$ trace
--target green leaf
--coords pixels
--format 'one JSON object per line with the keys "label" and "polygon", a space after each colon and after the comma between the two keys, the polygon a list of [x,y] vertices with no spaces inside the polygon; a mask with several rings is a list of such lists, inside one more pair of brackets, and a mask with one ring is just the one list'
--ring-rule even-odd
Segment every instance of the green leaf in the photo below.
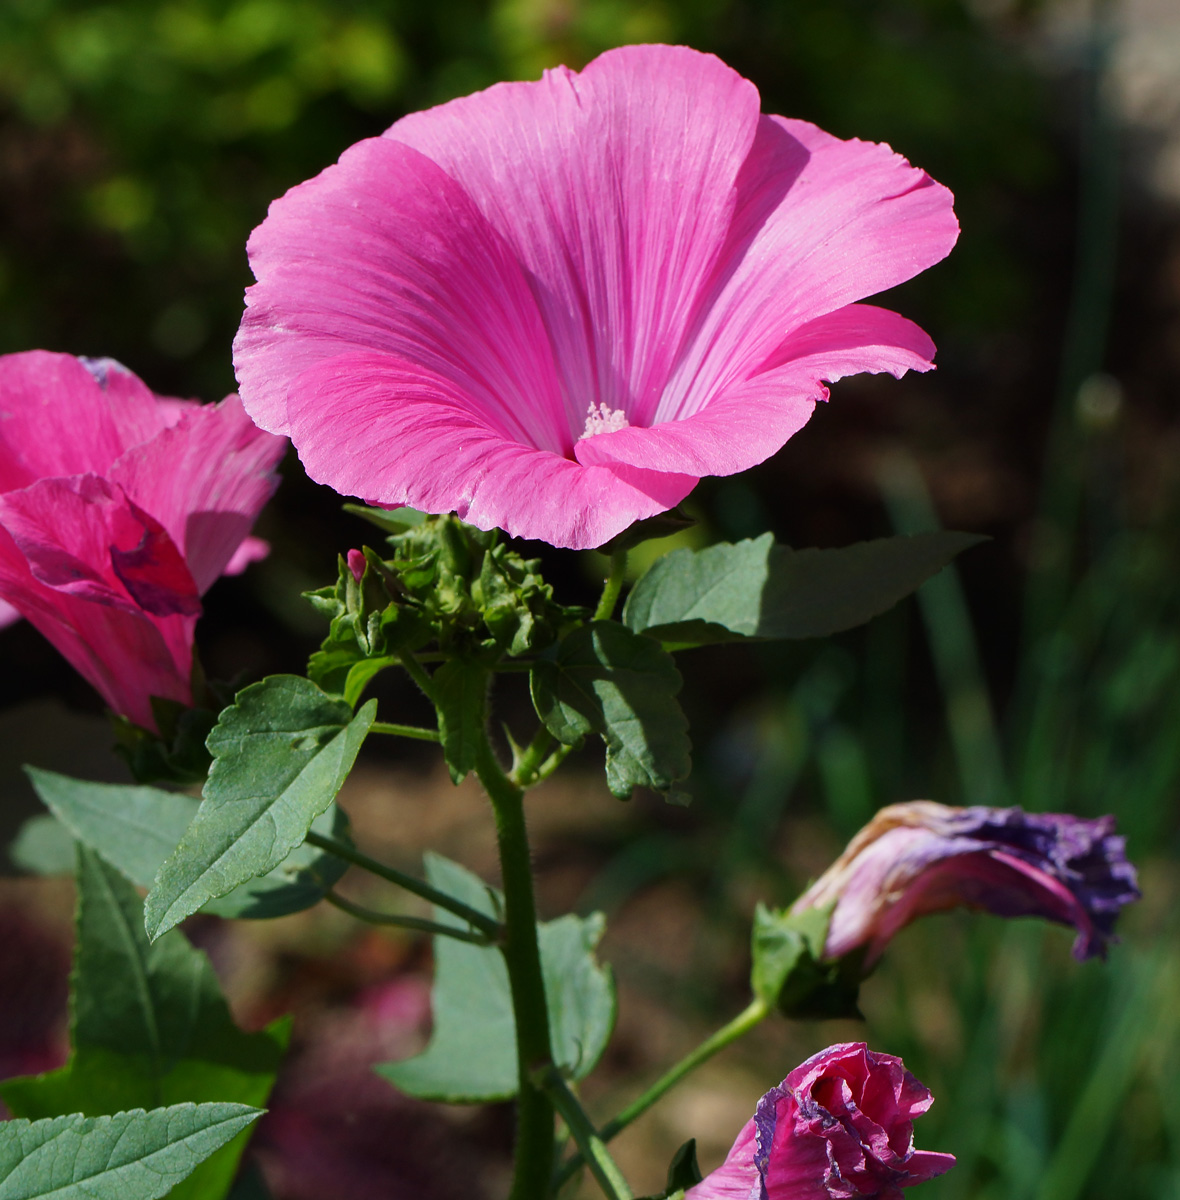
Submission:
{"label": "green leaf", "polygon": [[[61,855],[27,867],[45,875],[73,869],[72,837],[90,847],[137,886],[150,889],[161,867],[176,848],[199,810],[199,801],[187,795],[144,786],[112,785],[77,780],[37,768],[25,768],[38,795],[55,816],[43,818],[58,828],[57,840],[69,843],[68,865],[62,866]],[[343,861],[303,843],[267,875],[243,883],[226,895],[208,902],[200,910],[221,916],[248,919],[266,919],[287,915],[315,905],[348,868]],[[335,837],[347,837],[347,819],[334,804],[311,825],[318,832]],[[42,830],[42,839],[51,835]]]}
{"label": "green leaf", "polygon": [[214,760],[198,813],[178,846],[160,870],[145,907],[149,935],[155,938],[215,897],[276,868],[305,837],[314,819],[328,808],[349,773],[376,714],[377,700],[369,700],[355,716],[346,702],[328,696],[308,680],[295,676],[275,676],[244,689],[223,713],[207,741]]}
{"label": "green leaf", "polygon": [[[402,1090],[417,1097],[456,1103],[474,1103],[511,1098],[518,1091],[516,1040],[507,971],[499,948],[476,946],[445,937],[434,938],[435,980],[432,996],[434,1023],[433,1037],[425,1052],[407,1061],[379,1066],[378,1071]],[[614,986],[609,970],[596,963],[594,952],[605,926],[601,914],[584,919],[571,915],[538,926],[554,1053],[558,1065],[579,1080],[596,1066],[613,1030],[616,1008]],[[433,853],[425,860],[430,883],[489,915],[498,915],[495,893],[472,873]],[[436,910],[435,919],[448,924],[462,924],[444,910]]]}
{"label": "green leaf", "polygon": [[477,750],[484,733],[489,672],[482,664],[468,659],[455,659],[441,665],[432,676],[442,748],[453,782],[457,785],[476,765]]}
{"label": "green leaf", "polygon": [[682,681],[671,657],[658,644],[613,621],[596,621],[572,631],[534,666],[531,676],[532,697],[538,714],[552,735],[567,745],[576,745],[590,732],[600,733],[607,745],[607,781],[613,795],[628,798],[635,786],[643,786],[666,792],[689,774],[691,744],[687,735],[687,723],[676,697]]}
{"label": "green leaf", "polygon": [[667,1177],[666,1190],[670,1193],[680,1190],[685,1190],[703,1181],[703,1176],[698,1164],[695,1139],[689,1139],[677,1151],[670,1164]]}
{"label": "green leaf", "polygon": [[751,986],[755,995],[790,1017],[798,1019],[861,1018],[858,1001],[862,954],[854,954],[839,960],[825,960],[824,951],[833,904],[820,908],[811,908],[795,914],[787,910],[771,910],[758,903],[753,921]]}
{"label": "green leaf", "polygon": [[701,550],[679,549],[658,560],[633,588],[623,612],[626,626],[668,643],[695,645],[749,638],[792,639],[825,636],[860,625],[886,610],[948,564],[960,552],[987,539],[976,535],[944,531],[880,539],[831,550],[806,549],[798,551],[774,544],[771,534],[736,543],[723,543]]}
{"label": "green leaf", "polygon": [[[175,931],[150,944],[143,928],[143,905],[132,885],[91,850],[79,846],[77,939],[71,985],[71,1057],[66,1066],[37,1077],[22,1077],[0,1083],[0,1094],[15,1115],[35,1120],[79,1112],[91,1117],[185,1102],[225,1101],[257,1107],[266,1102],[286,1045],[288,1030],[285,1020],[260,1033],[246,1034],[235,1026],[207,958]],[[246,1140],[244,1136],[201,1167],[190,1181],[173,1193],[174,1200],[216,1200],[227,1191]]]}
{"label": "green leaf", "polygon": [[[96,1117],[73,1114],[32,1122],[21,1119],[0,1123],[0,1200],[155,1200],[166,1195],[180,1196],[179,1185],[201,1164],[260,1116],[261,1110],[233,1103],[182,1104],[146,1111],[138,1110]],[[212,1193],[205,1193],[201,1200],[213,1200]]]}
{"label": "green leaf", "polygon": [[32,874],[50,876],[70,873],[74,864],[74,840],[57,819],[50,814],[38,814],[24,821],[8,851],[11,862],[19,869]]}

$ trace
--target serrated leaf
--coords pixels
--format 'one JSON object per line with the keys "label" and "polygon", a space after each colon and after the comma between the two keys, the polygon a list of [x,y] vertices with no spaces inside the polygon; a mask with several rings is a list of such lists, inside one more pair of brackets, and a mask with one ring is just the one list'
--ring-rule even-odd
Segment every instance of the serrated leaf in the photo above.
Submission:
{"label": "serrated leaf", "polygon": [[[435,983],[432,994],[434,1029],[427,1051],[404,1062],[379,1066],[378,1071],[402,1090],[417,1097],[456,1103],[474,1103],[511,1098],[518,1090],[515,1031],[507,972],[500,949],[435,937]],[[596,962],[594,952],[605,925],[600,913],[584,919],[571,915],[538,926],[555,1061],[575,1078],[582,1079],[595,1067],[610,1038],[615,1018],[615,995],[611,973]],[[456,864],[431,853],[425,863],[431,884],[489,915],[497,915],[491,891],[480,879]],[[448,924],[460,923],[448,913],[437,909],[435,919]]]}
{"label": "serrated leaf", "polygon": [[275,676],[244,689],[223,713],[207,741],[214,759],[199,812],[178,846],[162,867],[147,900],[145,912],[149,936],[156,937],[213,899],[277,867],[305,838],[314,819],[328,808],[346,778],[376,714],[377,700],[371,700],[354,716],[346,702],[332,698],[302,676]]}
{"label": "serrated leaf", "polygon": [[576,744],[590,732],[601,734],[607,746],[607,780],[612,794],[627,799],[636,785],[666,792],[689,774],[691,745],[687,733],[687,723],[676,697],[683,682],[672,658],[658,644],[613,621],[596,621],[574,630],[534,665],[530,681],[535,709],[552,735],[567,745]]}
{"label": "serrated leaf", "polygon": [[489,672],[482,664],[466,659],[453,659],[439,667],[432,676],[442,749],[453,783],[458,784],[476,765],[477,749],[484,735],[485,717]]}
{"label": "serrated leaf", "polygon": [[[208,959],[177,930],[150,944],[143,929],[143,905],[134,889],[119,872],[90,850],[79,846],[77,939],[71,985],[71,1057],[66,1066],[37,1077],[22,1077],[0,1083],[0,1095],[17,1117],[40,1119],[76,1112],[94,1116],[184,1102],[227,1101],[258,1107],[266,1102],[287,1042],[287,1022],[255,1034],[242,1033],[233,1022]],[[190,1181],[173,1193],[174,1200],[217,1200],[228,1188],[244,1145],[244,1138],[203,1165]]]}
{"label": "serrated leaf", "polygon": [[[104,784],[78,780],[29,766],[25,769],[36,792],[55,817],[45,817],[61,831],[56,837],[69,843],[73,837],[92,849],[138,887],[151,888],[163,863],[174,851],[197,814],[200,802],[189,795],[140,786]],[[348,864],[303,843],[267,875],[243,883],[228,894],[206,903],[200,911],[241,919],[269,919],[310,908],[341,878]],[[317,832],[336,837],[347,836],[347,820],[334,804],[311,825]],[[42,873],[57,873],[51,867],[61,868],[60,861],[47,860],[27,868]],[[69,844],[69,870],[73,865],[73,844]]]}
{"label": "serrated leaf", "polygon": [[942,531],[863,542],[839,549],[793,549],[775,544],[771,534],[736,543],[723,543],[700,550],[679,549],[658,560],[633,588],[623,612],[627,627],[672,644],[696,645],[748,638],[793,639],[824,636],[852,628],[887,610],[952,561],[958,553],[987,539],[976,535]]}
{"label": "serrated leaf", "polygon": [[262,1111],[239,1103],[176,1104],[147,1112],[140,1110],[95,1117],[74,1114],[31,1122],[21,1119],[0,1123],[0,1200],[145,1200],[154,1200],[169,1194],[203,1162],[258,1118]]}

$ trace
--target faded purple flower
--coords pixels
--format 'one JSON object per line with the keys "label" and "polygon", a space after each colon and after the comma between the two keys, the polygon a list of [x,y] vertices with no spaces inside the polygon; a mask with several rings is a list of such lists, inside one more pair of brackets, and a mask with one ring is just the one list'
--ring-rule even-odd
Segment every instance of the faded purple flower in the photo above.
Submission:
{"label": "faded purple flower", "polygon": [[1032,814],[1019,808],[951,807],[928,801],[916,801],[884,807],[853,839],[838,860],[792,905],[792,913],[834,904],[824,954],[833,959],[864,947],[866,968],[874,963],[896,932],[918,916],[963,905],[1007,917],[1037,916],[1076,928],[1078,935],[1072,951],[1078,960],[1104,955],[1120,908],[1139,897],[1135,867],[1125,859],[1125,839],[1115,835],[1112,815],[1090,820],[1066,814]]}
{"label": "faded purple flower", "polygon": [[760,1100],[753,1119],[741,1131],[723,1165],[685,1193],[685,1200],[901,1200],[902,1189],[943,1174],[956,1162],[952,1154],[914,1150],[912,1124],[934,1101],[930,1091],[905,1069],[900,1058],[870,1051],[864,1043],[836,1044],[811,1057]]}

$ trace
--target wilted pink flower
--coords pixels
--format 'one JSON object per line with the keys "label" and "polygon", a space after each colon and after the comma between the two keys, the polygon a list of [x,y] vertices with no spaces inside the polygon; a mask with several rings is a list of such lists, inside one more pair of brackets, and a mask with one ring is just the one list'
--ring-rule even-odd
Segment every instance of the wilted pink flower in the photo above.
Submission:
{"label": "wilted pink flower", "polygon": [[956,1161],[950,1154],[914,1150],[912,1120],[928,1110],[933,1100],[930,1091],[905,1069],[899,1058],[870,1051],[864,1043],[836,1044],[810,1058],[762,1098],[752,1119],[739,1134],[723,1165],[685,1193],[690,1200],[901,1200],[903,1188],[926,1181],[949,1170]]}
{"label": "wilted pink flower", "polygon": [[0,598],[35,625],[98,691],[113,710],[154,729],[151,696],[191,703],[192,645],[201,596],[224,571],[239,569],[266,552],[265,544],[246,535],[277,483],[273,470],[284,449],[284,441],[256,429],[234,395],[213,406],[155,396],[136,376],[111,360],[85,360],[62,354],[35,351],[0,357]]}
{"label": "wilted pink flower", "polygon": [[871,966],[897,931],[918,916],[963,905],[1010,917],[1032,915],[1075,927],[1078,935],[1072,951],[1080,959],[1103,954],[1121,907],[1139,897],[1134,866],[1126,860],[1124,839],[1114,835],[1114,817],[1086,819],[1066,814],[1031,814],[1018,808],[950,807],[925,800],[884,807],[853,839],[840,857],[791,908],[795,912],[834,904],[824,954],[835,959],[862,947],[866,950],[865,966]]}
{"label": "wilted pink flower", "polygon": [[291,436],[311,477],[373,503],[455,512],[475,525],[571,547],[598,546],[633,522],[676,505],[702,476],[738,473],[772,455],[807,421],[827,382],[858,372],[929,370],[935,346],[920,328],[892,312],[854,302],[906,280],[946,256],[958,235],[950,193],[884,145],[837,139],[807,122],[760,114],[758,90],[717,58],[681,47],[646,45],[610,50],[579,73],[561,67],[530,83],[507,83],[405,118],[275,202],[247,245],[255,277],[234,351],[243,404],[262,427]]}

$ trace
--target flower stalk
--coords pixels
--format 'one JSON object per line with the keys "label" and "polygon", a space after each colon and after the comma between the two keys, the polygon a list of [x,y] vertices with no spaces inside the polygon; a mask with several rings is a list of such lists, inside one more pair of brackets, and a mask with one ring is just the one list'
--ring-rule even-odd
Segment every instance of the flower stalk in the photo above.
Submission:
{"label": "flower stalk", "polygon": [[497,761],[485,731],[477,748],[476,772],[494,808],[505,902],[504,934],[501,945],[508,973],[516,1030],[519,1085],[514,1180],[509,1200],[535,1200],[548,1194],[552,1173],[554,1150],[554,1107],[551,1098],[535,1083],[535,1073],[552,1065],[548,1009],[537,934],[537,921],[529,847],[523,807],[523,790],[509,779]]}

